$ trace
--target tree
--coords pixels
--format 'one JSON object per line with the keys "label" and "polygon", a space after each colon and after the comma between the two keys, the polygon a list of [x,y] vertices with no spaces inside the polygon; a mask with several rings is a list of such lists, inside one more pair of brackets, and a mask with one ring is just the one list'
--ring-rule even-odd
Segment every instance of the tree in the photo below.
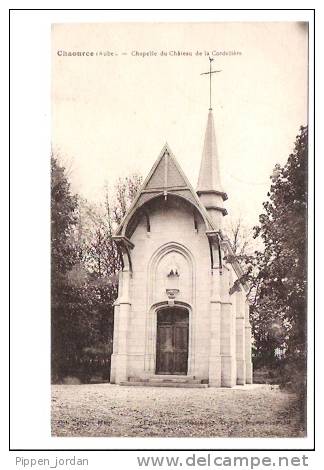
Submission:
{"label": "tree", "polygon": [[67,272],[74,264],[76,260],[76,256],[71,235],[77,220],[76,214],[77,204],[77,200],[76,196],[72,195],[70,189],[70,185],[65,174],[65,168],[59,165],[56,157],[52,153],[51,160],[51,256],[52,280],[56,280],[56,277]]}
{"label": "tree", "polygon": [[119,178],[115,186],[115,198],[112,210],[112,219],[115,224],[119,225],[121,222],[127,211],[127,210],[134,199],[138,190],[141,185],[142,181],[142,176],[134,172],[131,176],[123,178]]}
{"label": "tree", "polygon": [[85,355],[90,353],[96,356],[101,353],[106,355],[111,353],[113,332],[113,304],[117,297],[118,291],[117,273],[121,268],[121,258],[112,237],[113,228],[124,215],[138,189],[141,179],[136,175],[118,180],[115,190],[115,200],[111,206],[108,188],[106,188],[104,202],[98,205],[90,204],[86,200],[71,193],[67,172],[53,154],[52,159],[51,199],[52,207],[51,214],[52,234],[51,239],[52,261],[52,380],[59,381],[66,375],[75,372],[76,364],[84,361]]}
{"label": "tree", "polygon": [[226,220],[225,223],[224,230],[229,239],[234,253],[237,258],[242,264],[242,265],[246,270],[245,264],[246,260],[250,260],[250,258],[254,253],[256,247],[256,243],[254,239],[254,234],[253,227],[248,225],[244,220],[244,219],[241,215],[238,217],[232,217]]}
{"label": "tree", "polygon": [[67,330],[66,326],[71,324],[73,320],[67,307],[70,305],[74,295],[73,289],[68,287],[67,278],[67,274],[73,267],[77,260],[77,255],[74,244],[72,234],[77,220],[76,216],[77,198],[71,194],[70,185],[66,176],[64,167],[60,166],[56,157],[52,154],[51,159],[51,301],[52,313],[51,317],[52,365],[52,375],[55,379],[60,375],[61,359],[64,349],[65,337]]}
{"label": "tree", "polygon": [[252,315],[253,331],[256,345],[259,350],[270,345],[272,350],[279,345],[285,350],[285,370],[283,379],[287,385],[289,383],[304,394],[306,381],[306,352],[307,324],[306,320],[307,296],[307,186],[308,131],[306,127],[301,127],[295,143],[294,151],[290,155],[287,162],[283,167],[276,165],[271,179],[271,185],[267,201],[263,203],[264,213],[259,216],[260,225],[255,228],[255,237],[261,237],[264,245],[264,251],[255,253],[254,264],[257,268],[257,274],[252,278],[256,291]]}

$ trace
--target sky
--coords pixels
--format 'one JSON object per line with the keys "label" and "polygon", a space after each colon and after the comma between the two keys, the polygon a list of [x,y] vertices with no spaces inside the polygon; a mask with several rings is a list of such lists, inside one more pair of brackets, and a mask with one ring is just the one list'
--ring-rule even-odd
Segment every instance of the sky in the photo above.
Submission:
{"label": "sky", "polygon": [[[166,141],[192,185],[196,187],[209,106],[209,76],[200,74],[209,70],[208,52],[214,59],[213,67],[222,71],[213,75],[213,106],[222,185],[229,198],[225,203],[231,218],[241,217],[248,226],[256,224],[270,185],[270,176],[276,163],[284,164],[293,148],[300,125],[307,125],[307,77],[308,71],[307,28],[305,23],[275,22],[228,22],[214,23],[150,23],[54,24],[52,28],[52,147],[69,168],[73,190],[96,204],[103,199],[103,189],[106,182],[112,188],[118,178],[137,171],[146,177]],[[94,54],[77,56],[67,54],[75,52]]]}

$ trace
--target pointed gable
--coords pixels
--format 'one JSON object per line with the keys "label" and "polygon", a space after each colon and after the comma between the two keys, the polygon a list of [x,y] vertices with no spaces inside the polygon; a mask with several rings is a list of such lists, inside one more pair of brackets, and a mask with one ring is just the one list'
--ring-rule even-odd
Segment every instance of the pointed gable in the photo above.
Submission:
{"label": "pointed gable", "polygon": [[172,189],[177,187],[186,188],[188,185],[183,175],[181,174],[174,161],[174,158],[170,152],[167,145],[163,148],[163,152],[160,156],[155,167],[153,172],[146,185],[144,189]]}
{"label": "pointed gable", "polygon": [[180,197],[186,200],[196,207],[201,214],[206,224],[206,229],[213,229],[212,224],[206,211],[182,170],[170,149],[167,143],[165,144],[159,156],[136,196],[134,201],[116,232],[117,236],[125,234],[128,223],[137,210],[153,198],[160,196],[168,197],[168,194]]}

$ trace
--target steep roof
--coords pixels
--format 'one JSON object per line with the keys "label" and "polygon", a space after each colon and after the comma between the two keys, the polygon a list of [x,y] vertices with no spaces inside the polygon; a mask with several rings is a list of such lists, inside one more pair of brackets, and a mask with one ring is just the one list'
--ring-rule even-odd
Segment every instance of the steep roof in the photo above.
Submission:
{"label": "steep roof", "polygon": [[206,210],[200,201],[197,195],[179,165],[167,142],[164,146],[150,172],[139,190],[135,199],[117,230],[115,235],[125,235],[126,229],[129,222],[137,210],[150,200],[160,196],[167,196],[168,194],[182,198],[186,200],[194,206],[201,214],[205,222],[207,230],[213,230],[213,224]]}

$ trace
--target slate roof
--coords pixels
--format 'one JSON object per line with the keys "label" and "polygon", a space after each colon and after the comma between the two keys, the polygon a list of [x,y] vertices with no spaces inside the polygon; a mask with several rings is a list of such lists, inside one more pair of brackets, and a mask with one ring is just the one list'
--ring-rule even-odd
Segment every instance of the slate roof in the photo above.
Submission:
{"label": "slate roof", "polygon": [[180,197],[186,200],[196,207],[201,214],[206,224],[206,229],[213,230],[213,224],[205,208],[202,204],[187,178],[184,174],[170,148],[166,142],[159,156],[137,194],[134,201],[117,230],[115,235],[124,235],[129,221],[134,213],[141,207],[150,200],[159,196],[167,196],[168,194]]}

